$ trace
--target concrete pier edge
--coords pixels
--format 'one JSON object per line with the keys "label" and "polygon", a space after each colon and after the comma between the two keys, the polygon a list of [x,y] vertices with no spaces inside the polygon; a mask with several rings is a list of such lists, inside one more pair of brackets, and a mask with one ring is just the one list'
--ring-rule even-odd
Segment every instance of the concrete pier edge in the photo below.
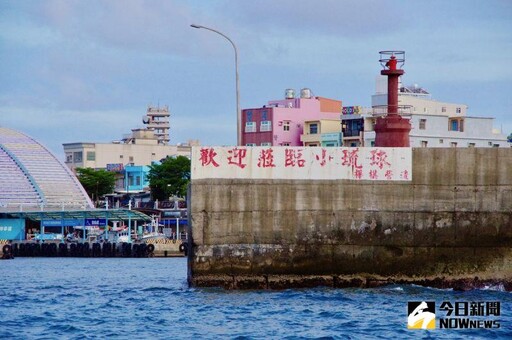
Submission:
{"label": "concrete pier edge", "polygon": [[192,237],[188,279],[192,286],[217,286],[232,289],[277,289],[319,286],[336,287],[348,286],[363,287],[407,283],[442,288],[464,289],[494,287],[512,291],[512,148],[413,148],[412,180],[408,182],[330,180],[249,180],[223,179],[193,180],[190,187],[191,202],[189,206],[190,230]]}

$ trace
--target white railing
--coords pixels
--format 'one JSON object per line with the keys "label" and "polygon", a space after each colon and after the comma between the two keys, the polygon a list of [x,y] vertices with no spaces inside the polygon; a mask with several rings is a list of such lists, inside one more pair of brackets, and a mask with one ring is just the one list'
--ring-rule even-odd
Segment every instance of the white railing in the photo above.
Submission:
{"label": "white railing", "polygon": [[[377,117],[387,115],[389,112],[389,106],[387,105],[379,105],[377,106],[373,106],[372,109],[372,115]],[[411,116],[413,112],[413,106],[409,105],[399,105],[398,108],[398,114],[402,115],[403,116]]]}

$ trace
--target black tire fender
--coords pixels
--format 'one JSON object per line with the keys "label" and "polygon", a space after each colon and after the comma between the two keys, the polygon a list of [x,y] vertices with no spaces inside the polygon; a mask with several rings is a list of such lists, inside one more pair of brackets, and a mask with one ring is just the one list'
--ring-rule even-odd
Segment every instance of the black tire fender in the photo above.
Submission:
{"label": "black tire fender", "polygon": [[6,254],[11,252],[11,245],[7,244],[5,244],[2,248],[3,253]]}

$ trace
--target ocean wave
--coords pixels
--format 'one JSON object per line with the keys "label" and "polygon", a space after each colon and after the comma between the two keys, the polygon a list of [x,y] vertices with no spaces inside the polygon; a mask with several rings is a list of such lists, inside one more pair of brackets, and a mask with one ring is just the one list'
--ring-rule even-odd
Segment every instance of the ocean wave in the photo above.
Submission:
{"label": "ocean wave", "polygon": [[[221,288],[189,288],[184,284],[186,276],[186,261],[146,261],[142,267],[139,261],[124,261],[120,271],[119,262],[100,259],[66,259],[66,266],[62,266],[58,259],[47,258],[39,260],[36,266],[21,267],[4,279],[15,291],[5,288],[0,289],[0,338],[64,338],[68,339],[99,338],[123,339],[132,337],[157,339],[178,338],[342,338],[352,339],[428,337],[432,335],[447,337],[464,336],[475,338],[505,336],[505,330],[485,330],[462,333],[458,332],[426,333],[408,331],[406,324],[407,302],[422,299],[437,301],[464,299],[472,301],[502,301],[501,320],[504,327],[512,322],[512,296],[498,285],[466,293],[453,292],[449,290],[410,285],[393,285],[369,289],[355,288],[335,289],[331,288],[293,289],[278,291],[257,290],[247,291],[228,291]],[[39,268],[52,266],[62,271],[57,275],[44,271],[33,272]]]}
{"label": "ocean wave", "polygon": [[495,285],[487,285],[482,288],[478,289],[480,290],[487,291],[491,291],[506,292],[505,286],[502,284],[499,284]]}
{"label": "ocean wave", "polygon": [[169,293],[173,295],[183,293],[184,290],[180,289],[176,289],[175,287],[148,287],[143,289],[140,291],[144,293],[149,292],[160,292]]}

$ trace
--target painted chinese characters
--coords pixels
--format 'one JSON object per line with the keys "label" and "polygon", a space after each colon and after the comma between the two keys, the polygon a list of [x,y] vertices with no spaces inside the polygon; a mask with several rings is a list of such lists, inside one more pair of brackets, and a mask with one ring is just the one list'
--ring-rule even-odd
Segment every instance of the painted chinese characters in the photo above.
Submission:
{"label": "painted chinese characters", "polygon": [[327,163],[328,162],[332,161],[333,157],[331,156],[327,156],[327,151],[325,148],[321,148],[321,153],[320,155],[316,154],[315,156],[316,160],[320,162],[320,166],[324,167]]}
{"label": "painted chinese characters", "polygon": [[297,166],[300,167],[304,167],[305,165],[305,161],[302,157],[302,149],[292,148],[286,148],[285,151],[285,167],[293,167]]}
{"label": "painted chinese characters", "polygon": [[219,167],[219,165],[215,160],[215,156],[217,156],[217,154],[212,147],[207,149],[201,149],[200,152],[200,157],[201,165],[203,166],[212,165],[215,167]]}
{"label": "painted chinese characters", "polygon": [[236,165],[242,169],[244,168],[248,165],[244,163],[247,152],[247,149],[241,149],[235,148],[233,149],[228,151],[229,156],[227,157],[228,161],[228,164],[232,165]]}
{"label": "painted chinese characters", "polygon": [[211,178],[282,179],[334,179],[357,180],[386,181],[411,181],[412,159],[412,152],[410,148],[346,148],[298,147],[194,147],[192,151],[192,179]]}
{"label": "painted chinese characters", "polygon": [[257,166],[260,167],[264,168],[275,167],[274,161],[273,150],[273,149],[268,148],[270,149],[262,149],[259,154]]}
{"label": "painted chinese characters", "polygon": [[340,151],[342,151],[341,164],[344,166],[349,166],[352,170],[353,174],[356,170],[361,169],[362,169],[362,165],[358,164],[359,152],[359,148],[354,148],[356,149],[344,149]]}
{"label": "painted chinese characters", "polygon": [[392,165],[387,161],[387,153],[381,149],[370,150],[371,157],[370,155],[370,161],[371,159],[370,165],[375,165],[379,167],[381,170],[384,166],[388,166]]}

